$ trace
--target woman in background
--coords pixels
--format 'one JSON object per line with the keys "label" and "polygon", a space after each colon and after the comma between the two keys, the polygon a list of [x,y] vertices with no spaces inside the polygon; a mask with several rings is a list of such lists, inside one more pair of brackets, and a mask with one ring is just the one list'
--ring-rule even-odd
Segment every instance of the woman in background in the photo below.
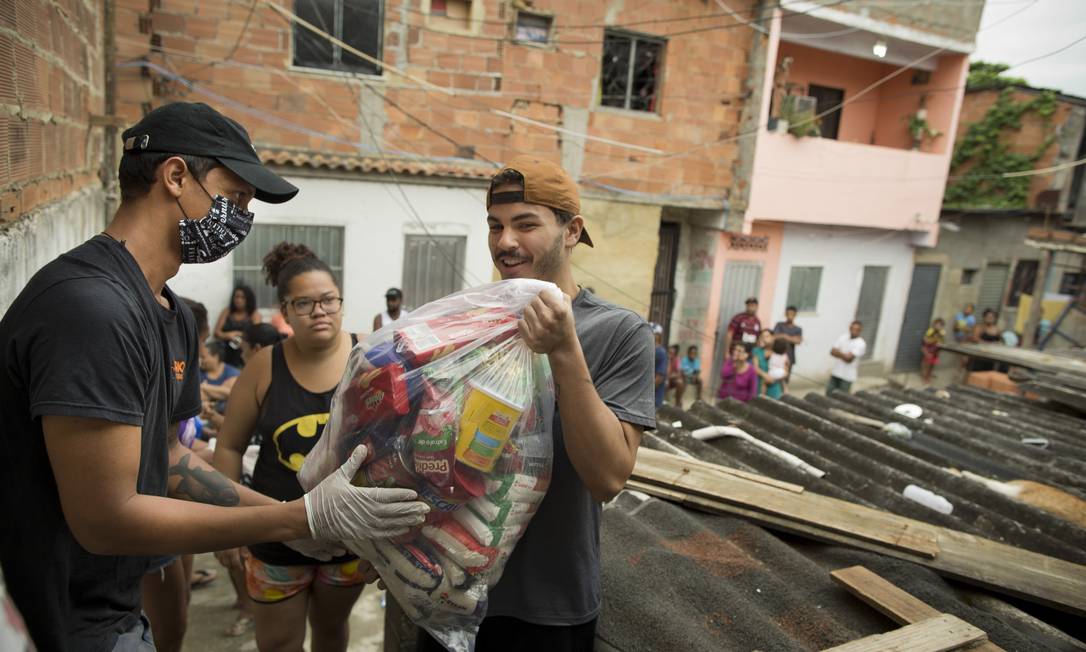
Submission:
{"label": "woman in background", "polygon": [[230,305],[221,312],[215,326],[214,333],[215,338],[225,344],[225,353],[224,362],[239,369],[244,365],[241,355],[241,345],[244,332],[247,327],[261,322],[261,316],[257,308],[255,294],[249,286],[239,283],[233,290]]}

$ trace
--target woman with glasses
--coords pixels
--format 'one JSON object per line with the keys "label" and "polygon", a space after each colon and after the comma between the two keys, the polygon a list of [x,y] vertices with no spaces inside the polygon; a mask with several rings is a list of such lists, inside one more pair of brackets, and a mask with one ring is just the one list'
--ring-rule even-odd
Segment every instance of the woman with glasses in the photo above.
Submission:
{"label": "woman with glasses", "polygon": [[[242,457],[253,434],[259,436],[260,448],[253,475],[252,489],[279,500],[292,500],[304,494],[295,475],[320,436],[328,419],[332,395],[346,367],[349,352],[358,338],[341,330],[343,297],[331,269],[305,246],[285,243],[278,244],[263,260],[267,281],[276,287],[282,316],[293,329],[293,337],[255,352],[235,383],[215,453],[214,466],[228,477],[238,481],[242,471]],[[377,577],[368,564],[348,555],[321,562],[276,542],[250,546],[247,553],[228,551],[217,554],[227,568],[244,566],[247,590],[254,603],[256,642],[261,651],[302,649],[307,619],[312,627],[312,650],[345,650],[349,639],[348,616],[366,581]]]}

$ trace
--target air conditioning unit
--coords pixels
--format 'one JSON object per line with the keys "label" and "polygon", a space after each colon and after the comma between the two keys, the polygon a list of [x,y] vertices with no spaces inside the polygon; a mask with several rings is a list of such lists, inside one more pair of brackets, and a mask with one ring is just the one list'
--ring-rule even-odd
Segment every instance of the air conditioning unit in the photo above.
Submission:
{"label": "air conditioning unit", "polygon": [[817,98],[810,96],[796,96],[794,108],[796,113],[804,116],[809,115],[813,116],[817,111]]}

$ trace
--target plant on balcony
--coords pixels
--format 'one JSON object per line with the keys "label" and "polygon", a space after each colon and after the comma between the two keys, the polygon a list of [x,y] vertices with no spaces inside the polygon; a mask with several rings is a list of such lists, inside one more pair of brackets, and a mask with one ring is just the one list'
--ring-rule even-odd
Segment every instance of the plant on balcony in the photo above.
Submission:
{"label": "plant on balcony", "polygon": [[798,105],[798,95],[786,95],[782,99],[779,111],[779,120],[787,121],[789,134],[798,137],[812,136],[816,137],[821,135],[821,121],[812,110],[799,110]]}
{"label": "plant on balcony", "polygon": [[942,132],[932,127],[928,122],[926,118],[926,111],[923,107],[916,112],[905,117],[908,123],[908,131],[912,138],[913,142],[912,148],[919,151],[925,140],[933,140],[942,135]]}

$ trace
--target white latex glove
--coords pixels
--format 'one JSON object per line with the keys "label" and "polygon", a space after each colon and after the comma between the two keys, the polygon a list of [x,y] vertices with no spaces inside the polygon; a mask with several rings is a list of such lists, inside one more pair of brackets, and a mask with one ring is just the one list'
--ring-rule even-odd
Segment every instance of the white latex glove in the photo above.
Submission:
{"label": "white latex glove", "polygon": [[324,562],[329,561],[334,558],[347,554],[347,550],[340,542],[334,541],[327,541],[316,539],[300,539],[283,543],[285,545],[305,556]]}
{"label": "white latex glove", "polygon": [[359,446],[354,451],[348,461],[303,497],[309,526],[313,539],[332,541],[390,538],[407,532],[409,528],[422,523],[430,506],[416,500],[418,494],[413,490],[398,488],[357,487],[350,483],[367,456],[366,446]]}

